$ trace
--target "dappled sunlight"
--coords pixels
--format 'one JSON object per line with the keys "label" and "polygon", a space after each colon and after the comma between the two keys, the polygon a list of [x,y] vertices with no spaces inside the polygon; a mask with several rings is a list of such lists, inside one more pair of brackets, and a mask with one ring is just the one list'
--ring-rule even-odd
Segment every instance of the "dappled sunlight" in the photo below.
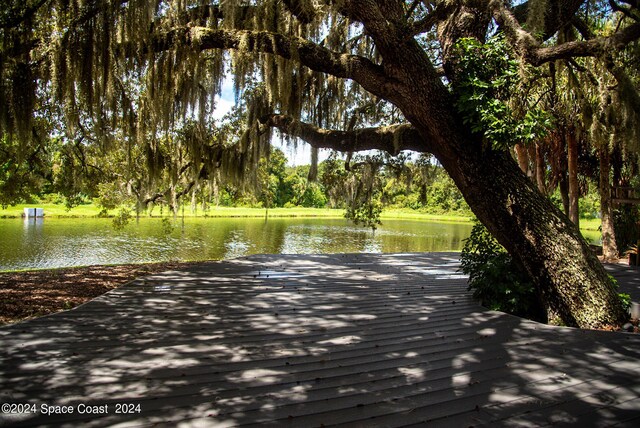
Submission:
{"label": "dappled sunlight", "polygon": [[302,317],[294,315],[281,315],[275,314],[264,314],[249,321],[253,327],[278,333],[283,333],[296,334],[297,330],[302,327],[316,329],[329,329],[349,326],[347,322],[334,319],[327,319],[324,317]]}
{"label": "dappled sunlight", "polygon": [[476,363],[480,362],[480,355],[472,352],[473,353],[464,353],[460,354],[453,359],[451,366],[456,369],[462,369],[466,367],[471,363]]}
{"label": "dappled sunlight", "polygon": [[258,385],[274,383],[278,380],[279,376],[283,376],[283,372],[272,370],[259,368],[257,369],[252,369],[244,371],[238,375],[226,376],[232,382],[249,383],[253,385]]}
{"label": "dappled sunlight", "polygon": [[496,334],[496,329],[494,328],[486,328],[484,329],[478,330],[477,333],[478,334],[484,337],[492,336]]}
{"label": "dappled sunlight", "polygon": [[[546,326],[482,308],[471,300],[464,280],[457,278],[454,255],[359,255],[255,256],[224,262],[208,263],[136,281],[72,311],[1,329],[0,399],[41,400],[48,403],[133,401],[141,404],[145,423],[181,426],[260,424],[315,426],[323,424],[391,425],[455,420],[465,427],[483,422],[568,420],[570,405],[585,406],[595,420],[606,422],[639,409],[630,400],[638,398],[638,340],[633,336]],[[102,417],[74,415],[72,425],[131,423],[139,415],[108,415]],[[26,415],[29,424],[54,423],[41,415]]]}
{"label": "dappled sunlight", "polygon": [[422,381],[426,378],[426,372],[424,369],[415,367],[398,367],[398,371],[403,374],[406,378],[407,383],[414,383]]}
{"label": "dappled sunlight", "polygon": [[358,343],[362,340],[361,337],[353,335],[348,335],[346,336],[337,337],[317,342],[320,345],[342,345]]}

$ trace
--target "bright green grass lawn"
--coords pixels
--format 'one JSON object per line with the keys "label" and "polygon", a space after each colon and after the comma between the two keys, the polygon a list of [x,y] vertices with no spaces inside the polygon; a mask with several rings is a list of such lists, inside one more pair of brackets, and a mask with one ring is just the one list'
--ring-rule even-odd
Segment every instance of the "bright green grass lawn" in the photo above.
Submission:
{"label": "bright green grass lawn", "polygon": [[97,217],[101,209],[92,204],[88,205],[81,205],[68,210],[67,210],[65,206],[60,204],[47,204],[37,203],[35,204],[19,204],[14,206],[10,206],[5,209],[0,208],[0,218],[12,218],[21,217],[25,208],[43,208],[46,217]]}
{"label": "bright green grass lawn", "polygon": [[[44,208],[45,216],[50,218],[79,217],[96,217],[101,212],[100,208],[93,204],[81,205],[68,210],[64,205],[54,204],[21,204],[0,209],[0,218],[20,218],[25,207],[35,207]],[[444,222],[471,222],[474,217],[467,215],[454,213],[450,214],[428,214],[408,209],[387,209],[381,215],[382,220],[408,219]],[[292,208],[273,208],[268,210],[268,217],[307,217],[330,218],[343,218],[344,210],[339,209],[294,207]],[[184,214],[188,217],[201,217],[205,215],[211,217],[264,217],[266,213],[264,208],[230,207],[214,207],[206,211],[198,210],[194,216],[189,207],[185,207]],[[597,231],[601,224],[600,219],[580,219],[580,226],[581,230]],[[160,210],[156,208],[152,213],[155,217],[160,215]],[[117,210],[110,210],[109,215],[117,214]],[[164,210],[163,214],[167,215],[168,211]]]}
{"label": "bright green grass lawn", "polygon": [[[93,204],[81,205],[68,210],[64,205],[54,204],[39,204],[21,204],[0,209],[0,218],[18,218],[22,216],[24,208],[29,207],[43,208],[46,217],[54,218],[77,217],[96,217],[101,212],[100,208]],[[457,214],[445,215],[426,214],[408,209],[389,209],[382,213],[382,219],[409,219],[451,222],[471,222],[471,217]],[[268,217],[305,217],[338,218],[344,217],[344,210],[339,209],[293,207],[291,208],[273,208],[268,210]],[[217,217],[264,217],[267,211],[263,208],[233,207],[213,207],[205,212],[198,209],[194,215],[189,207],[185,207],[184,213],[186,217],[200,216]],[[152,212],[152,216],[160,216],[160,210],[156,207]],[[117,214],[117,210],[110,210],[109,215]],[[162,214],[166,216],[169,212],[165,209]]]}
{"label": "bright green grass lawn", "polygon": [[579,222],[580,229],[585,230],[596,231],[600,229],[601,225],[601,219],[597,218],[593,218],[595,219],[580,219]]}
{"label": "bright green grass lawn", "polygon": [[[271,217],[314,217],[339,218],[343,216],[343,210],[338,209],[320,208],[314,208],[295,207],[291,208],[274,208],[268,209],[268,216]],[[267,210],[263,208],[231,207],[215,207],[207,211],[206,215],[210,217],[265,217]],[[200,217],[204,215],[203,211],[199,211],[195,214]],[[185,215],[190,215],[190,209],[185,209]]]}
{"label": "bright green grass lawn", "polygon": [[383,211],[381,215],[381,219],[408,219],[423,220],[443,222],[462,222],[469,223],[472,221],[473,217],[469,215],[455,213],[447,214],[429,214],[409,209],[389,209]]}
{"label": "bright green grass lawn", "polygon": [[[21,204],[14,206],[7,207],[7,209],[0,209],[0,218],[17,218],[22,216],[24,208],[33,207],[44,208],[45,217],[55,218],[74,217],[96,217],[102,209],[92,204],[76,206],[68,211],[64,205],[50,204],[37,204]],[[322,217],[339,218],[343,216],[343,210],[337,209],[313,208],[293,207],[295,208],[275,208],[267,210],[269,217]],[[266,212],[265,208],[225,207],[215,207],[206,211],[206,216],[213,217],[264,217]],[[201,210],[197,210],[195,214],[191,212],[190,207],[186,207],[184,211],[186,217],[191,217],[195,216],[200,217],[204,216],[205,212]],[[155,216],[160,216],[160,210],[156,208],[152,213]],[[108,215],[114,215],[119,210],[111,210]],[[162,215],[166,215],[170,212],[165,209]]]}

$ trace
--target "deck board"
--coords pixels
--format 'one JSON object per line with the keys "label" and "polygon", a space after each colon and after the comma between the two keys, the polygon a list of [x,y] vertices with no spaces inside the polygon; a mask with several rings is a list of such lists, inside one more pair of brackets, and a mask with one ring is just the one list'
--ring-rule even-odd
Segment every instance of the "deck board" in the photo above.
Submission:
{"label": "deck board", "polygon": [[[390,426],[478,426],[603,425],[634,426],[640,416],[640,339],[637,335],[551,327],[482,308],[471,299],[464,277],[458,271],[458,253],[415,254],[263,255],[196,265],[182,271],[172,271],[141,278],[70,311],[0,328],[0,398],[1,402],[76,406],[72,415],[0,414],[0,425],[23,426],[153,426]],[[638,271],[610,266],[624,291],[638,288]],[[108,415],[85,415],[78,413],[77,405],[108,405]],[[114,413],[117,403],[139,404],[142,412],[129,415]]]}

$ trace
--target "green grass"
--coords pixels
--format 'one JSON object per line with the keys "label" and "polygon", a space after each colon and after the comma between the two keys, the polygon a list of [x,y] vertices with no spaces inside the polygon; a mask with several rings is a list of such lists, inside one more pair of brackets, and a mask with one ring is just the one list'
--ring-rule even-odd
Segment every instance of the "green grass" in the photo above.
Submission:
{"label": "green grass", "polygon": [[[31,207],[44,208],[45,217],[53,218],[92,217],[97,217],[101,210],[100,208],[93,204],[81,205],[68,210],[64,205],[52,204],[39,204],[21,204],[14,206],[7,207],[7,209],[0,209],[0,218],[18,218],[22,216],[24,208]],[[296,207],[294,208],[275,208],[267,210],[269,217],[312,217],[341,218],[344,211],[339,209],[311,208]],[[215,207],[210,209],[206,212],[206,216],[211,217],[265,217],[265,208],[229,207]],[[194,216],[189,207],[185,207],[185,217],[203,217],[205,212],[198,209]],[[153,212],[154,216],[160,216],[160,210],[156,208]],[[111,210],[109,214],[114,215],[118,210]],[[163,215],[168,215],[169,211],[165,209]]]}
{"label": "green grass", "polygon": [[471,223],[473,218],[471,215],[454,213],[446,214],[429,214],[409,209],[387,209],[382,212],[381,217],[382,220],[389,219],[408,219],[425,220],[443,222],[458,222]]}
{"label": "green grass", "polygon": [[[68,210],[64,205],[52,204],[20,204],[6,209],[0,209],[0,218],[18,218],[22,216],[23,209],[27,207],[38,207],[44,209],[45,217],[54,218],[97,217],[101,210],[95,205],[91,204],[78,206]],[[471,216],[455,214],[438,215],[434,214],[427,214],[407,209],[390,209],[384,211],[381,216],[382,219],[407,219],[426,220],[446,222],[471,222]],[[197,210],[194,216],[189,207],[185,207],[185,217],[238,217],[257,218],[265,216],[265,208],[234,207],[214,207],[206,211]],[[292,208],[273,208],[268,210],[268,217],[303,217],[326,218],[344,218],[344,210],[340,209],[294,207]],[[152,211],[154,216],[160,216],[160,210],[156,208]],[[113,216],[118,210],[113,210],[108,213]],[[165,209],[163,215],[170,213]]]}
{"label": "green grass", "polygon": [[584,230],[597,231],[600,229],[601,225],[601,219],[597,218],[593,218],[595,219],[580,219],[579,221],[580,229]]}
{"label": "green grass", "polygon": [[[21,218],[24,207],[35,207],[44,208],[45,216],[51,218],[97,217],[101,210],[94,204],[81,205],[68,210],[64,205],[56,204],[20,204],[15,206],[11,206],[6,209],[0,209],[0,218]],[[382,220],[412,219],[419,220],[445,222],[457,222],[470,223],[473,217],[469,215],[453,213],[447,214],[428,214],[408,209],[386,209],[381,215]],[[345,211],[340,209],[295,207],[293,208],[273,208],[268,210],[269,217],[303,217],[326,218],[342,218]],[[257,218],[265,216],[265,208],[233,207],[213,207],[206,212],[207,217],[236,217]],[[601,219],[580,219],[580,229],[588,231],[598,231],[601,224]],[[185,217],[194,217],[189,207],[185,207]],[[203,217],[206,213],[199,209],[194,216]],[[153,216],[160,216],[160,211],[156,208],[153,212]],[[114,215],[118,210],[112,210],[109,214]],[[163,214],[167,215],[169,210],[164,210]]]}
{"label": "green grass", "polygon": [[24,208],[43,208],[46,217],[56,217],[60,218],[65,217],[97,217],[101,209],[92,204],[88,205],[82,205],[75,207],[68,211],[65,206],[60,204],[47,204],[37,203],[35,204],[19,204],[14,206],[10,206],[5,209],[0,208],[0,218],[18,218],[22,216]]}
{"label": "green grass", "polygon": [[[338,209],[318,208],[310,208],[297,207],[293,208],[272,208],[268,210],[268,217],[312,217],[335,218],[339,218],[343,216],[343,210]],[[267,211],[263,208],[233,207],[216,207],[207,211],[206,216],[211,217],[265,217]],[[190,209],[185,209],[185,216],[191,215]],[[195,214],[198,216],[203,216],[204,212],[200,210]]]}

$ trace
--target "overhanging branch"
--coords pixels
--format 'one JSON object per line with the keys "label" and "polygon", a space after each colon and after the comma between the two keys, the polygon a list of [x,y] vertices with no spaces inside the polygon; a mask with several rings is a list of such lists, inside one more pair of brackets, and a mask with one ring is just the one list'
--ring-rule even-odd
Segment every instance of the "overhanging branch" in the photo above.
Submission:
{"label": "overhanging branch", "polygon": [[6,29],[13,28],[19,26],[23,22],[31,18],[48,0],[38,0],[31,6],[27,5],[26,7],[22,4],[11,9],[5,12],[5,18],[2,20],[0,20],[0,29]]}
{"label": "overhanging branch", "polygon": [[370,150],[380,150],[395,155],[404,150],[411,150],[419,152],[429,152],[428,142],[422,137],[416,128],[409,124],[402,124],[372,128],[366,128],[349,131],[327,130],[298,120],[286,115],[273,114],[261,118],[260,122],[266,126],[275,127],[285,134],[299,138],[316,148],[330,149],[342,152],[354,152]]}
{"label": "overhanging branch", "polygon": [[[392,80],[384,73],[382,67],[361,56],[339,53],[330,50],[300,37],[287,36],[277,33],[262,31],[230,30],[213,29],[204,27],[180,27],[155,36],[152,43],[147,49],[157,52],[169,49],[177,44],[190,46],[195,49],[204,50],[214,49],[229,50],[239,50],[248,52],[274,54],[286,59],[296,61],[312,70],[329,74],[341,78],[345,78],[354,80],[371,93],[383,97],[389,97],[395,90]],[[134,45],[125,49],[132,49],[132,54],[136,51]]]}
{"label": "overhanging branch", "polygon": [[581,57],[594,57],[599,56],[611,50],[619,50],[640,38],[640,23],[635,23],[607,37],[600,37],[582,41],[574,41],[563,43],[557,46],[541,47],[536,39],[528,32],[522,28],[513,14],[500,0],[496,0],[492,4],[495,19],[503,29],[510,42],[525,60],[534,66],[538,66],[551,61]]}
{"label": "overhanging branch", "polygon": [[607,37],[602,37],[584,41],[577,41],[564,43],[560,45],[535,49],[531,52],[530,61],[533,65],[540,65],[544,63],[560,59],[566,59],[578,57],[592,57],[599,56],[607,52],[616,51],[622,49],[630,43],[640,38],[640,23],[635,23]]}

